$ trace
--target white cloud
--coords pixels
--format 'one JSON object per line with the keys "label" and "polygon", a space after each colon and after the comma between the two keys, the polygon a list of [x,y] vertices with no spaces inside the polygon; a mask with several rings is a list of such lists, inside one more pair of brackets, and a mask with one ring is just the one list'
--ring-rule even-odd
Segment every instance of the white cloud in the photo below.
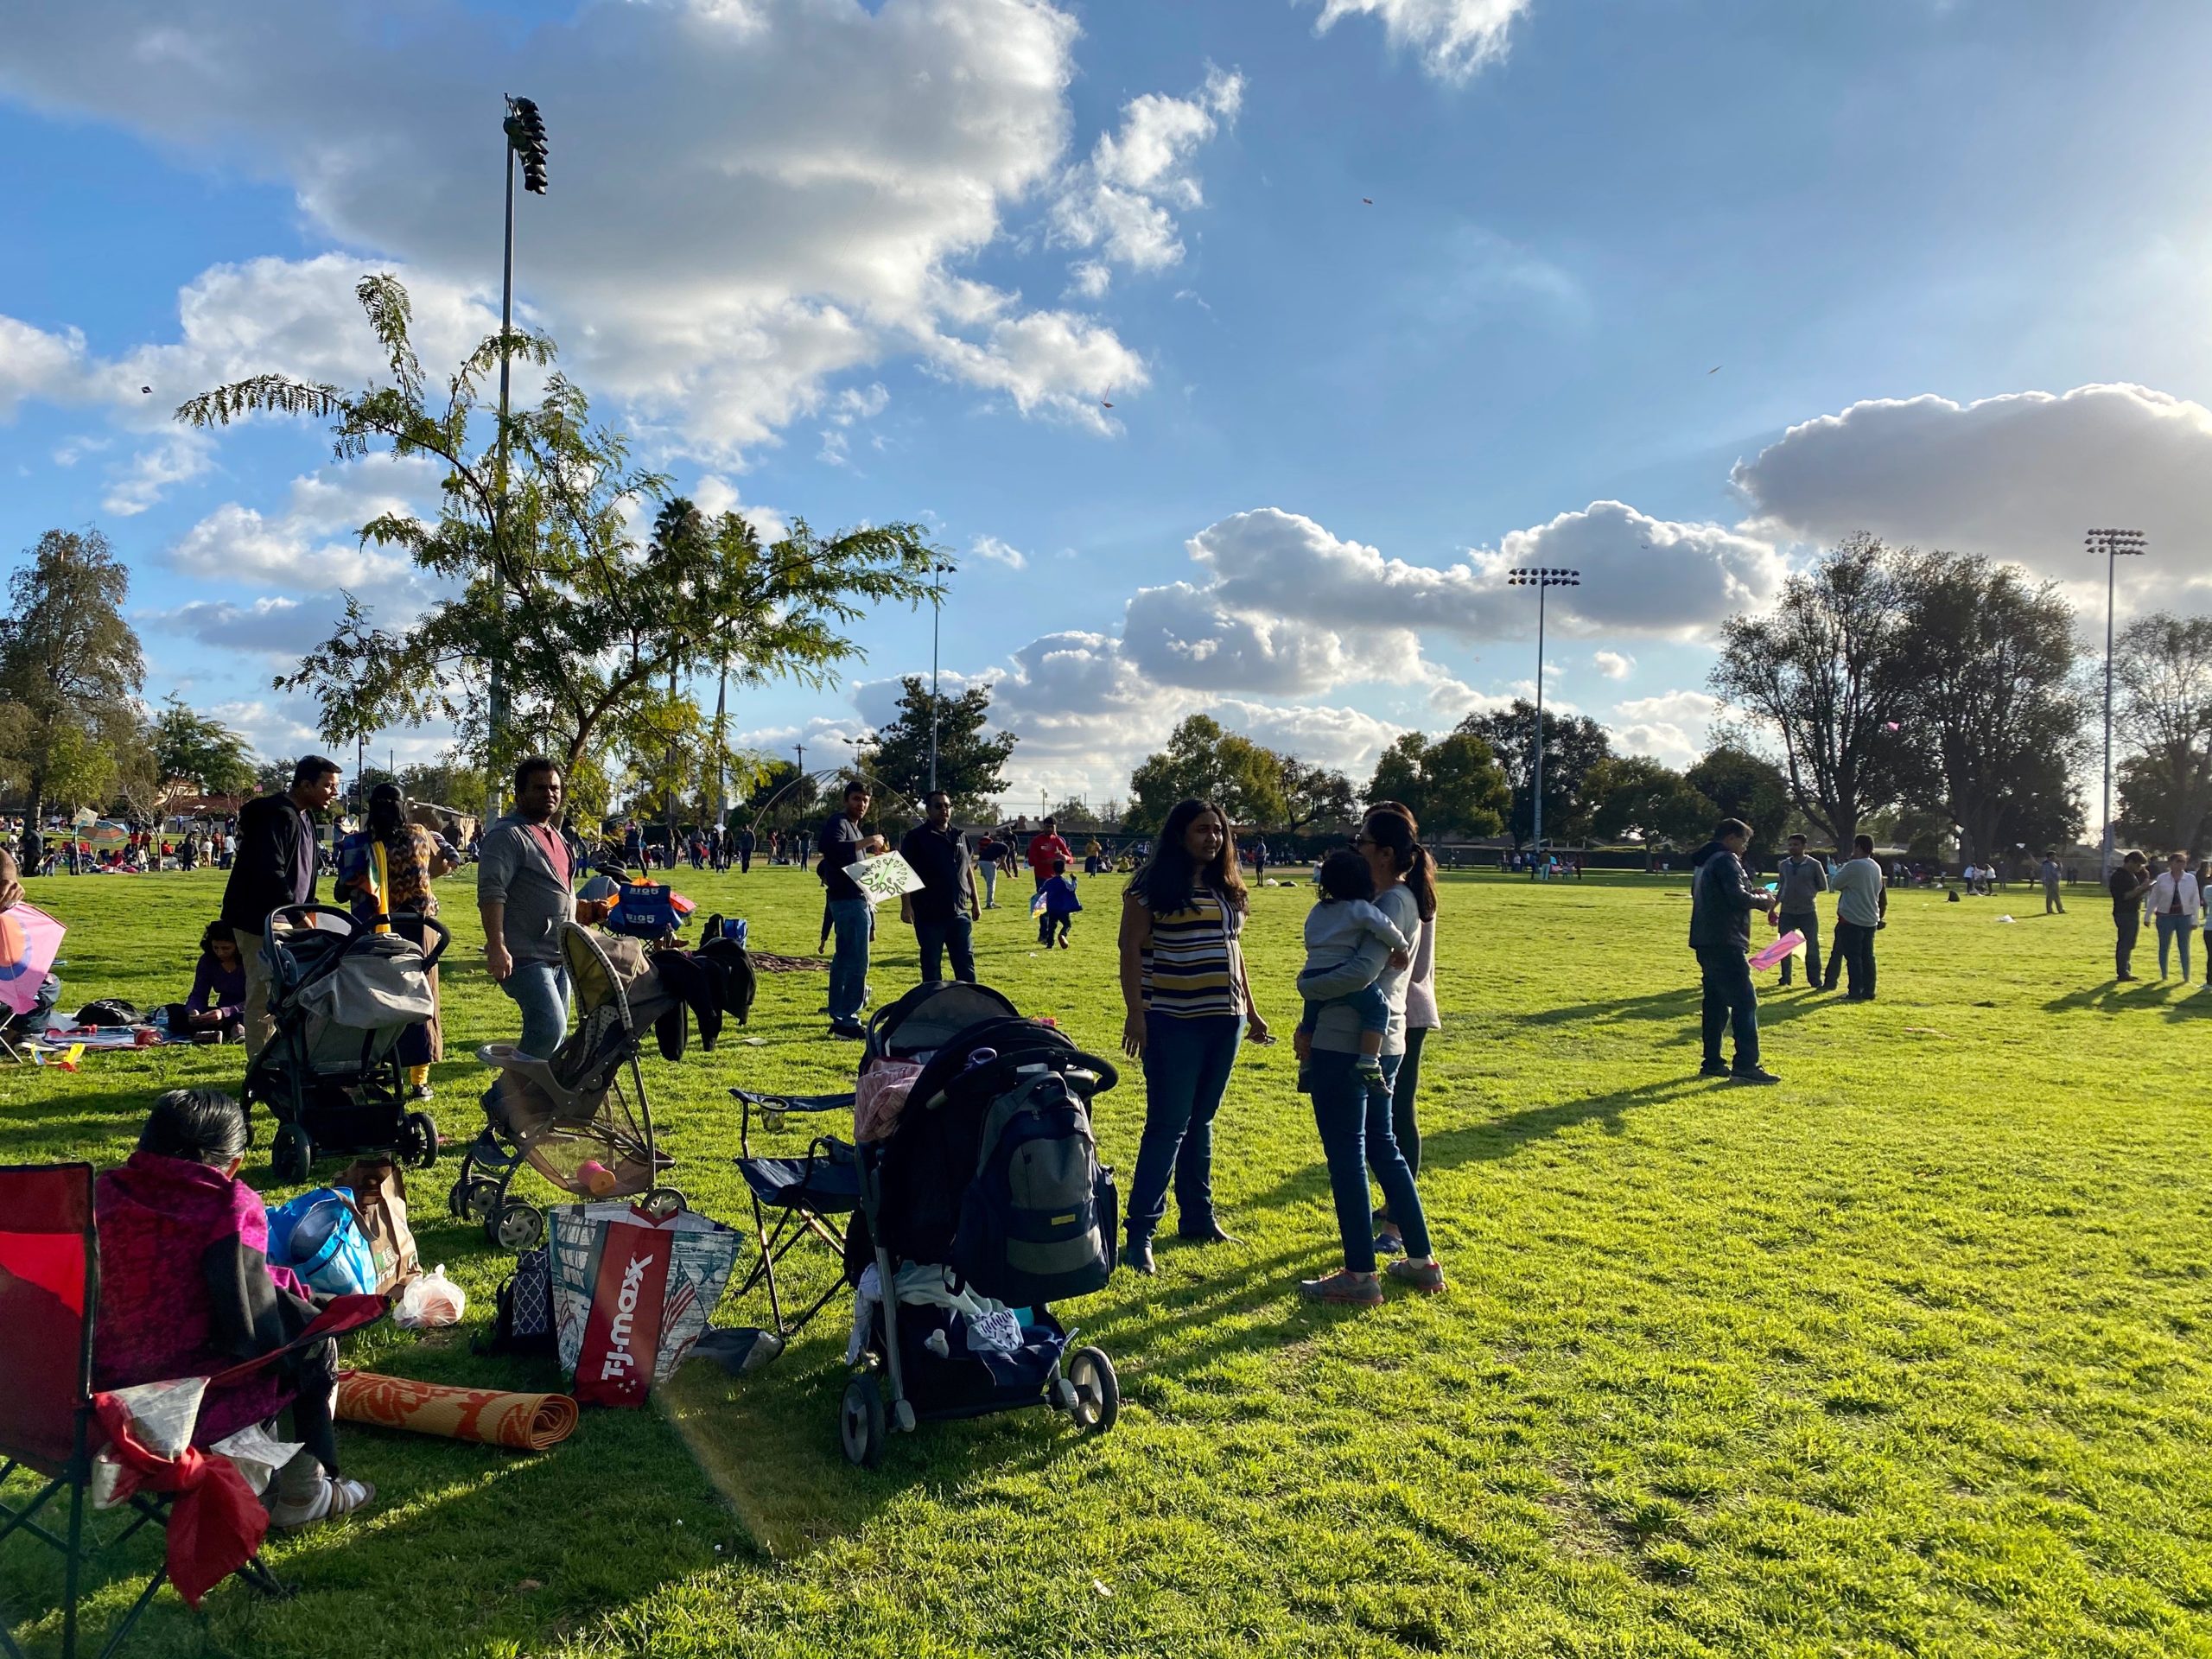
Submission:
{"label": "white cloud", "polygon": [[1087,260],[1072,264],[1069,269],[1070,281],[1065,292],[1066,296],[1094,302],[1105,296],[1110,289],[1112,277],[1110,267],[1098,260]]}
{"label": "white cloud", "polygon": [[1551,620],[1577,632],[1630,632],[1687,638],[1706,632],[1737,611],[1764,607],[1778,591],[1787,569],[1783,555],[1767,541],[1718,524],[1657,520],[1618,501],[1600,500],[1537,526],[1509,533],[1495,552],[1478,553],[1475,563],[1491,578],[1500,582],[1512,566],[1559,566],[1580,571],[1580,586],[1549,590],[1546,604]]}
{"label": "white cloud", "polygon": [[326,637],[342,613],[340,604],[327,601],[320,608],[289,596],[265,596],[244,605],[229,601],[197,601],[165,613],[154,613],[145,620],[211,647],[259,653],[295,662]]}
{"label": "white cloud", "polygon": [[137,454],[114,475],[101,504],[106,511],[122,516],[135,516],[156,505],[170,486],[201,475],[212,464],[213,444],[203,433],[181,429],[166,434]]}
{"label": "white cloud", "polygon": [[378,456],[294,479],[284,510],[270,516],[236,502],[222,505],[188,529],[168,555],[173,566],[188,575],[245,587],[328,594],[345,588],[372,598],[404,601],[416,590],[415,568],[406,556],[359,544],[359,527],[387,511],[426,511],[437,493],[437,467],[422,457],[397,461]]}
{"label": "white cloud", "polygon": [[788,519],[779,510],[765,505],[742,503],[738,488],[727,479],[714,474],[701,474],[690,493],[702,512],[712,518],[733,510],[740,513],[765,541],[774,541],[788,533]]}
{"label": "white cloud", "polygon": [[11,419],[21,403],[32,398],[60,402],[79,396],[85,371],[86,343],[80,332],[72,329],[60,334],[48,333],[14,318],[0,315],[0,420]]}
{"label": "white cloud", "polygon": [[1446,80],[1461,81],[1506,54],[1510,30],[1516,19],[1530,9],[1534,0],[1322,0],[1322,11],[1315,25],[1316,33],[1325,33],[1348,16],[1373,16],[1380,17],[1391,48],[1419,51],[1427,73]]}
{"label": "white cloud", "polygon": [[[0,93],[36,108],[125,127],[164,149],[288,180],[307,219],[335,242],[372,255],[342,260],[351,273],[402,264],[421,300],[428,285],[480,299],[499,219],[499,178],[481,160],[499,141],[489,87],[526,87],[543,109],[551,135],[551,193],[517,204],[519,289],[583,383],[625,405],[632,432],[725,466],[801,418],[855,413],[830,384],[851,372],[910,353],[1033,414],[1109,428],[1095,413],[1103,387],[1143,385],[1140,356],[1096,321],[1021,309],[1019,297],[963,279],[958,268],[1004,234],[1006,218],[1067,180],[1076,19],[1045,0],[671,0],[652,5],[582,6],[555,22],[513,25],[454,0],[423,0],[399,29],[372,12],[312,13],[276,0],[89,0],[13,16]],[[1133,200],[1189,203],[1188,140],[1168,106],[1189,105],[1216,124],[1234,114],[1233,76],[1187,99],[1135,100],[1080,168]],[[210,291],[200,321],[211,340],[234,328],[249,366],[323,376],[322,362],[365,336],[350,316],[286,336],[262,326],[245,295]],[[0,358],[0,404],[70,379],[70,340],[47,335]],[[1154,257],[1145,226],[1101,222],[1093,238],[1116,258]],[[153,383],[163,410],[218,378],[180,367]]]}
{"label": "white cloud", "polygon": [[970,552],[976,557],[1004,565],[1011,569],[1018,571],[1027,569],[1029,562],[1025,554],[996,537],[982,534],[974,538],[970,544]]}
{"label": "white cloud", "polygon": [[1705,734],[1722,707],[1717,699],[1704,692],[1683,690],[1617,703],[1611,725],[1618,749],[1624,753],[1646,754],[1671,766],[1683,768],[1693,763],[1706,749]]}
{"label": "white cloud", "polygon": [[2155,584],[2212,581],[2212,549],[2203,529],[2212,519],[2212,409],[2137,385],[2089,385],[2060,394],[2027,391],[1961,404],[1936,396],[1859,402],[1839,413],[1799,424],[1731,474],[1752,512],[1747,529],[1828,543],[1861,529],[1897,541],[2006,559],[2064,581],[2103,576],[2081,549],[2083,531],[2107,524],[2144,530],[2150,538],[2152,558],[2122,562],[2121,582],[2140,595]]}
{"label": "white cloud", "polygon": [[[1243,76],[1214,67],[1198,92],[1186,99],[1147,92],[1125,103],[1119,130],[1100,135],[1088,160],[1065,172],[1052,209],[1052,238],[1058,244],[1100,251],[1103,260],[1154,272],[1179,263],[1185,253],[1174,214],[1202,207],[1203,194],[1192,167],[1197,150],[1225,126],[1233,124],[1242,102]],[[1071,268],[1076,289],[1091,300],[1104,295],[1109,278],[1107,265],[1093,259]]]}
{"label": "white cloud", "polygon": [[1609,679],[1620,680],[1627,677],[1635,667],[1635,658],[1623,653],[1609,650],[1601,650],[1592,653],[1592,664],[1603,677]]}

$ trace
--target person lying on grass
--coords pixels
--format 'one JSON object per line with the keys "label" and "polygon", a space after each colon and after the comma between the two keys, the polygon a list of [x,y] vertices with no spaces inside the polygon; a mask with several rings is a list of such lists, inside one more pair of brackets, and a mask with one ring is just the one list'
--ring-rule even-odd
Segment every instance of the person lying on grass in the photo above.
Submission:
{"label": "person lying on grass", "polygon": [[[93,1353],[96,1387],[105,1389],[216,1373],[284,1347],[300,1336],[319,1311],[304,1284],[289,1269],[268,1262],[266,1213],[260,1196],[237,1178],[248,1140],[245,1115],[235,1099],[215,1090],[177,1088],[158,1096],[130,1160],[97,1179],[94,1208],[103,1267]],[[336,1383],[336,1341],[327,1336],[230,1386],[208,1389],[192,1440],[202,1448],[288,1410],[292,1426],[277,1438],[304,1444],[270,1488],[270,1523],[296,1530],[359,1510],[374,1499],[372,1485],[340,1477],[332,1412]]]}
{"label": "person lying on grass", "polygon": [[[1325,857],[1316,882],[1318,896],[1303,925],[1307,957],[1300,976],[1330,973],[1372,959],[1372,969],[1363,987],[1331,1000],[1353,1014],[1359,1030],[1358,1058],[1353,1069],[1363,1078],[1379,1083],[1383,1076],[1379,1057],[1389,1018],[1388,1001],[1376,982],[1385,967],[1402,969],[1411,965],[1412,942],[1373,902],[1377,889],[1364,858],[1357,850],[1341,849]],[[1310,1033],[1325,1003],[1307,1000],[1299,1029]],[[1310,1067],[1301,1065],[1298,1086],[1300,1093],[1311,1093]]]}

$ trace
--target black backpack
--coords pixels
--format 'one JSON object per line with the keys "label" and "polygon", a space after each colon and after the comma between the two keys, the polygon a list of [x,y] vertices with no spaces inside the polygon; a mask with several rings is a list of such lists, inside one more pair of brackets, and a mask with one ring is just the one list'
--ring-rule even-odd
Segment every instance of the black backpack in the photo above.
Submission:
{"label": "black backpack", "polygon": [[950,1263],[964,1281],[983,1294],[1018,1306],[1033,1306],[1103,1288],[1116,1266],[1119,1205],[1111,1171],[1100,1164],[1087,1106],[1057,1071],[1023,1078],[992,1102],[985,1120],[976,1173],[963,1193]]}

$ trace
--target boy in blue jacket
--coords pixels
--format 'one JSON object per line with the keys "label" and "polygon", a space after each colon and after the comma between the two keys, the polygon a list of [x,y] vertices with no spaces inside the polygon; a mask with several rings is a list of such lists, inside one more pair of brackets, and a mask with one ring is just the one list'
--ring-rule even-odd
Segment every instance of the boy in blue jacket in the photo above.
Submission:
{"label": "boy in blue jacket", "polygon": [[1060,948],[1068,949],[1072,915],[1083,909],[1077,895],[1075,879],[1067,874],[1065,860],[1055,859],[1052,866],[1053,874],[1044,882],[1033,902],[1039,915],[1039,944],[1049,950],[1056,941]]}

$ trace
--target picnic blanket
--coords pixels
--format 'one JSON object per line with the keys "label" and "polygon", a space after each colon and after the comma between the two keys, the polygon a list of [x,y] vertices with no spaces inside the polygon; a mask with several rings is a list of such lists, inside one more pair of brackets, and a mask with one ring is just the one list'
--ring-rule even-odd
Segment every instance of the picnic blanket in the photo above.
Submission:
{"label": "picnic blanket", "polygon": [[463,1389],[359,1371],[340,1371],[334,1415],[340,1419],[410,1432],[524,1450],[543,1451],[568,1438],[578,1423],[578,1403],[567,1395]]}

